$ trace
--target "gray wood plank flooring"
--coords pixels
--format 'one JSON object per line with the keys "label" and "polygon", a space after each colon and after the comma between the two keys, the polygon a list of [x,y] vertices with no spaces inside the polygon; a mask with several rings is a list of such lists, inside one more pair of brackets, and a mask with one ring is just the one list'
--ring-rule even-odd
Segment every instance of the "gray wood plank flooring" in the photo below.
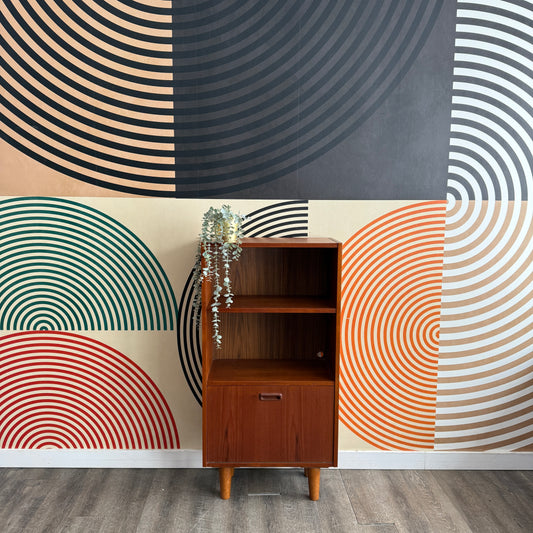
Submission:
{"label": "gray wood plank flooring", "polygon": [[533,532],[533,471],[430,471],[322,470],[320,500],[314,503],[308,499],[307,480],[300,469],[236,469],[232,485],[232,498],[226,502],[219,498],[217,470],[211,469],[18,469],[0,468],[0,532],[5,533],[119,533],[213,532],[260,533],[266,532],[313,533],[335,532],[344,533],[432,533],[463,532],[496,533]]}

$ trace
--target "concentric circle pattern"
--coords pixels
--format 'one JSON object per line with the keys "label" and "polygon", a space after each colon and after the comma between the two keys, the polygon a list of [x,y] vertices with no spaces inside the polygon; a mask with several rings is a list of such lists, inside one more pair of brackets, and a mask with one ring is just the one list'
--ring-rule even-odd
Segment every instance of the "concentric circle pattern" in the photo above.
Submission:
{"label": "concentric circle pattern", "polygon": [[2,403],[0,407],[0,448],[25,449],[65,448],[88,449],[158,449],[179,448],[179,438],[174,418],[164,397],[149,376],[135,363],[117,351],[97,341],[69,333],[51,332],[27,332],[0,337],[0,389],[2,393]]}
{"label": "concentric circle pattern", "polygon": [[340,414],[340,420],[357,436],[380,449],[412,450],[433,448],[437,377],[445,208],[445,202],[436,201],[415,204],[397,210],[378,218],[353,235],[343,246]]}
{"label": "concentric circle pattern", "polygon": [[130,230],[100,211],[69,200],[26,197],[0,201],[0,216],[2,223],[0,248],[0,330],[61,330],[78,331],[101,330],[170,330],[176,326],[176,302],[171,286],[160,264],[150,251]]}
{"label": "concentric circle pattern", "polygon": [[[308,202],[294,201],[276,203],[259,209],[247,215],[247,220],[243,225],[243,231],[246,237],[304,237],[308,235]],[[179,306],[178,343],[178,349],[181,365],[189,387],[197,402],[201,405],[202,401],[202,362],[200,332],[194,321],[193,310],[193,271],[191,271],[183,290]]]}
{"label": "concentric circle pattern", "polygon": [[235,0],[192,2],[123,3],[94,0],[83,2],[6,0],[0,10],[3,29],[0,53],[3,90],[0,103],[6,126],[1,135],[9,143],[45,165],[74,178],[103,187],[134,194],[191,197],[226,194],[270,181],[299,169],[331,149],[367,120],[400,82],[420,52],[438,18],[442,3],[438,0],[384,0],[378,3],[361,0],[313,0],[306,2]]}
{"label": "concentric circle pattern", "polygon": [[0,42],[0,111],[6,126],[0,131],[4,140],[44,165],[81,181],[124,192],[170,196],[174,195],[174,130],[172,52],[172,14],[170,1],[150,3],[92,0],[82,2],[6,0],[0,4],[0,23],[2,27]]}
{"label": "concentric circle pattern", "polygon": [[448,187],[450,196],[457,200],[489,201],[528,200],[531,185],[533,136],[533,93],[532,88],[533,72],[532,57],[533,7],[525,8],[523,2],[503,1],[486,2],[478,0],[473,2],[459,1],[453,88],[450,160]]}
{"label": "concentric circle pattern", "polygon": [[[186,19],[190,26],[204,30],[192,36],[184,30],[174,34],[174,52],[176,80],[176,135],[177,147],[176,178],[178,191],[186,185],[192,170],[196,170],[202,195],[208,193],[227,194],[244,187],[266,182],[295,170],[325,153],[368,118],[403,76],[420,50],[433,26],[441,5],[435,0],[368,2],[363,1],[259,2],[234,2],[229,0],[197,13],[195,20]],[[187,61],[192,49],[196,52],[197,62]],[[192,87],[199,87],[192,96]],[[198,158],[188,163],[190,156]]]}
{"label": "concentric circle pattern", "polygon": [[531,3],[498,0],[491,2],[459,2],[453,94],[452,133],[450,154],[449,203],[446,231],[435,448],[443,450],[533,450],[533,371],[531,344],[533,337],[533,207],[530,196],[533,185],[533,7]]}

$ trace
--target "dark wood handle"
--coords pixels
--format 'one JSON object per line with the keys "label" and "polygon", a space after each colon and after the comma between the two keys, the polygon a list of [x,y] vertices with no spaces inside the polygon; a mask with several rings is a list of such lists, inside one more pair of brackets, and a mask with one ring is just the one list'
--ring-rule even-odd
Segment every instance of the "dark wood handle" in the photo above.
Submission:
{"label": "dark wood handle", "polygon": [[280,393],[259,393],[259,400],[264,401],[272,401],[281,400],[282,398],[282,394]]}

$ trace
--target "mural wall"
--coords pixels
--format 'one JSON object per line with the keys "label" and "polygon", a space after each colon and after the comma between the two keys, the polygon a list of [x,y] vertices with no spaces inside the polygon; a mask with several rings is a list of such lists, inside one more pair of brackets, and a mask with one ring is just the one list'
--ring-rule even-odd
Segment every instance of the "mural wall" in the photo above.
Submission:
{"label": "mural wall", "polygon": [[192,322],[192,269],[201,216],[212,205],[227,203],[249,218],[244,231],[249,236],[330,236],[344,242],[339,449],[344,450],[492,450],[533,451],[533,361],[531,308],[533,220],[528,194],[533,178],[533,6],[524,0],[384,0],[221,1],[83,2],[5,0],[0,7],[0,448],[160,449],[201,448],[201,353],[199,334]]}

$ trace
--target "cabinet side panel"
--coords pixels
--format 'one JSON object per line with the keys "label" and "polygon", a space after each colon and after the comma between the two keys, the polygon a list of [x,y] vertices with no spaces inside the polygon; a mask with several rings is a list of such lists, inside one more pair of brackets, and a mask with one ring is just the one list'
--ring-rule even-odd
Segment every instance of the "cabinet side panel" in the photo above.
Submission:
{"label": "cabinet side panel", "polygon": [[[210,309],[208,305],[212,297],[212,285],[210,281],[204,280],[202,284],[201,301],[201,327],[202,349],[202,402],[203,406],[202,413],[202,437],[203,463],[206,467],[206,444],[207,416],[206,406],[208,405],[208,399],[206,393],[209,374],[212,362],[213,354],[211,315]],[[205,262],[202,258],[202,269],[205,265]]]}
{"label": "cabinet side panel", "polygon": [[336,279],[336,316],[334,349],[335,358],[334,362],[335,368],[334,372],[335,378],[334,411],[334,459],[333,466],[337,467],[338,455],[338,450],[339,398],[339,373],[340,361],[341,339],[341,331],[342,325],[341,321],[342,313],[341,307],[342,303],[341,295],[342,271],[342,244],[339,242],[336,252],[336,262],[332,277]]}

